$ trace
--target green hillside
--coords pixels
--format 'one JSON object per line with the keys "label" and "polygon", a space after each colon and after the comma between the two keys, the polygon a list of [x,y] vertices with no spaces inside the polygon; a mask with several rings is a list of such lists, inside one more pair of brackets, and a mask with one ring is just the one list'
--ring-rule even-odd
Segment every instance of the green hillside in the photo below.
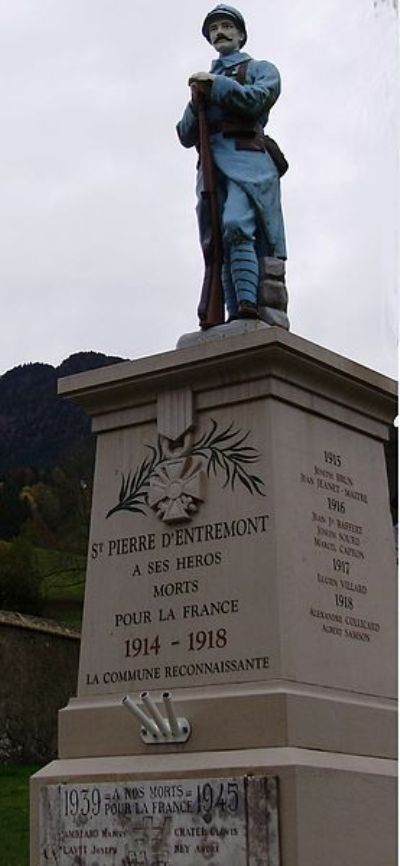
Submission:
{"label": "green hillside", "polygon": [[69,624],[79,624],[81,618],[92,489],[95,444],[88,416],[79,406],[57,396],[57,378],[118,362],[122,359],[93,352],[82,352],[67,358],[57,369],[47,364],[34,363],[17,367],[0,377],[0,608],[45,616]]}

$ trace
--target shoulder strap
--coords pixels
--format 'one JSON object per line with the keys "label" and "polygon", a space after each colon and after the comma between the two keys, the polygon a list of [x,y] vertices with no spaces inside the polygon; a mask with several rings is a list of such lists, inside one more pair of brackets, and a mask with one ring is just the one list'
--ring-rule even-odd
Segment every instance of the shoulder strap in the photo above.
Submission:
{"label": "shoulder strap", "polygon": [[235,78],[239,84],[244,85],[246,82],[246,78],[247,68],[250,60],[246,60],[235,66],[228,68],[225,72],[225,76]]}

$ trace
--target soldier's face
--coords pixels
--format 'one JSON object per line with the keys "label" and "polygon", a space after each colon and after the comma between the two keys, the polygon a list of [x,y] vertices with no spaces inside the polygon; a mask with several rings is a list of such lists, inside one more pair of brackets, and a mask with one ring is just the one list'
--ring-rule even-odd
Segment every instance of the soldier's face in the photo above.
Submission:
{"label": "soldier's face", "polygon": [[209,35],[210,41],[214,48],[221,54],[226,54],[239,49],[243,38],[243,34],[230,19],[221,18],[212,21],[209,26]]}

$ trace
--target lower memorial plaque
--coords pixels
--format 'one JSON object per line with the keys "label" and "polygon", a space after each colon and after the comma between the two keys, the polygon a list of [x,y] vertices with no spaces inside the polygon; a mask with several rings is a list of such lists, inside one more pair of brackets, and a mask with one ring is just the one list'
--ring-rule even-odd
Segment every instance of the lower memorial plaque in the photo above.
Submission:
{"label": "lower memorial plaque", "polygon": [[279,866],[277,780],[272,777],[248,776],[236,778],[187,779],[144,781],[120,780],[104,783],[54,784],[41,788],[40,815],[41,864],[57,866],[198,866],[205,863],[217,866]]}

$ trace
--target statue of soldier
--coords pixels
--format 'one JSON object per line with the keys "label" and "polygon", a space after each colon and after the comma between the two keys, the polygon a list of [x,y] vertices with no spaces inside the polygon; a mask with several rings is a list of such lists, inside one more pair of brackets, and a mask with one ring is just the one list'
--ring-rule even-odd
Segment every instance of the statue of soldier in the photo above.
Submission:
{"label": "statue of soldier", "polygon": [[[275,66],[267,61],[256,61],[241,50],[247,39],[245,22],[240,12],[229,6],[220,3],[205,18],[201,32],[219,54],[208,72],[193,73],[189,79],[191,98],[177,127],[180,142],[186,147],[199,146],[199,102],[201,97],[205,104],[211,154],[214,166],[222,249],[220,275],[229,321],[240,318],[263,318],[267,323],[289,328],[286,314],[287,296],[284,280],[286,252],[285,237],[280,195],[280,176],[287,168],[286,160],[274,141],[263,134],[270,110],[280,94],[280,76]],[[198,201],[197,212],[201,242],[210,233],[209,214],[204,205],[203,180],[203,166],[200,158],[197,182]],[[199,306],[200,323],[202,327],[202,313]]]}

